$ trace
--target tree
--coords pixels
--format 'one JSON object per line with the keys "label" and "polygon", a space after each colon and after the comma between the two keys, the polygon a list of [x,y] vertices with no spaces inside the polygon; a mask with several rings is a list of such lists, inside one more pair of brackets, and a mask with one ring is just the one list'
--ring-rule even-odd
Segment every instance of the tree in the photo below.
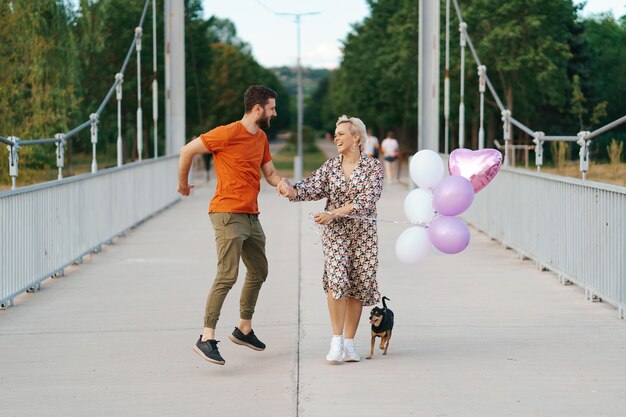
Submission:
{"label": "tree", "polygon": [[416,148],[416,139],[417,111],[416,107],[417,57],[417,2],[410,0],[380,0],[368,1],[372,14],[361,23],[354,26],[344,43],[344,57],[340,67],[331,78],[329,92],[335,117],[342,114],[358,115],[369,126],[380,135],[390,129],[396,130],[402,147],[413,150]]}
{"label": "tree", "polygon": [[331,78],[328,76],[319,82],[317,89],[313,93],[306,102],[306,118],[309,125],[315,129],[323,131],[327,131],[332,129],[337,119],[337,115],[333,112],[331,100],[329,93]]}
{"label": "tree", "polygon": [[[623,47],[626,43],[626,16],[622,16],[620,20],[616,20],[613,16],[605,14],[590,18],[584,21],[585,32],[584,36],[588,45],[590,57],[589,61],[590,85],[596,99],[588,103],[590,107],[595,109],[604,103],[605,117],[593,117],[590,121],[592,128],[598,128],[604,123],[617,119],[625,114],[626,102],[626,85],[621,81],[626,63],[626,52]],[[626,126],[623,125],[595,139],[592,144],[595,155],[600,159],[608,159],[606,149],[612,137],[621,142],[626,142]],[[599,112],[602,114],[602,107]]]}
{"label": "tree", "polygon": [[[97,1],[81,0],[75,26],[80,45],[81,79],[81,95],[84,99],[80,122],[88,120],[90,114],[96,111],[102,102],[115,80],[115,75],[121,68],[132,41],[145,4],[145,0],[101,0]],[[152,101],[151,86],[153,77],[152,58],[153,47],[151,11],[149,6],[143,27],[142,42],[141,89],[142,93],[144,156],[153,155],[152,142]],[[134,50],[124,76],[122,100],[122,135],[124,143],[123,160],[137,159],[136,126],[137,96],[137,63]],[[116,155],[117,124],[117,116],[115,94],[100,115],[98,150],[99,154]],[[159,132],[164,132],[164,97],[163,92],[164,82],[163,31],[162,0],[157,2],[157,42],[159,97]],[[88,138],[89,133],[85,132],[76,139],[81,151],[88,152],[90,145]]]}
{"label": "tree", "polygon": [[[76,118],[80,102],[77,92],[79,88],[79,68],[77,44],[70,25],[73,17],[70,9],[61,0],[43,0],[35,3],[25,0],[0,3],[0,67],[4,69],[0,73],[0,131],[2,135],[13,135],[24,139],[49,138],[59,132],[66,132]],[[54,145],[41,145],[21,148],[21,167],[41,168],[54,162]],[[1,176],[7,175],[5,149],[0,155]]]}

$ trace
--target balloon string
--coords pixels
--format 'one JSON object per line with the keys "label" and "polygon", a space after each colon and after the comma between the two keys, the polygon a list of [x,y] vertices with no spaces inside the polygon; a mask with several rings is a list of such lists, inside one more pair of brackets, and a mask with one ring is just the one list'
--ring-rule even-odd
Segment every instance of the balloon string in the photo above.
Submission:
{"label": "balloon string", "polygon": [[[323,211],[323,213],[334,216],[358,220],[375,221],[373,222],[396,224],[406,224],[414,226],[422,227],[428,230],[429,224],[421,222],[416,223],[412,223],[407,221],[382,219],[375,217],[358,216],[354,215],[344,214],[331,212],[327,211]],[[309,218],[313,219],[314,215],[313,213],[309,213]]]}

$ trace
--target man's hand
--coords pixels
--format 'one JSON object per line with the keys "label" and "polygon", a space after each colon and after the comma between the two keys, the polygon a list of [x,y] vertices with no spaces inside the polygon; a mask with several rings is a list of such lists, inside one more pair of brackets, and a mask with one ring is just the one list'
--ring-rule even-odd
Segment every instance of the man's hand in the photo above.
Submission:
{"label": "man's hand", "polygon": [[282,178],[277,187],[277,193],[285,197],[289,197],[294,198],[297,193],[295,189],[294,189],[286,178]]}
{"label": "man's hand", "polygon": [[183,196],[189,196],[191,191],[191,189],[195,187],[195,185],[191,185],[187,183],[181,184],[179,182],[179,184],[177,188],[177,192]]}
{"label": "man's hand", "polygon": [[189,196],[192,188],[195,186],[188,184],[189,173],[194,156],[205,153],[208,151],[201,139],[202,138],[195,138],[181,149],[179,160],[178,175],[178,182],[177,192],[184,196]]}
{"label": "man's hand", "polygon": [[325,225],[331,223],[336,217],[335,215],[329,214],[325,212],[319,212],[314,215],[314,220],[317,224],[321,224]]}

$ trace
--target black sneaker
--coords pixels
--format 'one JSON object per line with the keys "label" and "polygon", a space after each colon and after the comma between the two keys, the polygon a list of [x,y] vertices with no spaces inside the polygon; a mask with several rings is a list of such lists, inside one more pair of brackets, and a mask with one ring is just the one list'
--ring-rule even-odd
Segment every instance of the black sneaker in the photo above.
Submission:
{"label": "black sneaker", "polygon": [[257,351],[262,351],[265,349],[266,345],[257,338],[252,329],[246,336],[236,327],[231,336],[229,334],[229,339],[235,343],[239,345],[245,346]]}
{"label": "black sneaker", "polygon": [[196,353],[209,362],[214,363],[220,365],[225,365],[225,360],[221,357],[216,344],[220,342],[214,339],[210,339],[206,341],[202,341],[202,336],[200,336],[196,344],[193,349]]}

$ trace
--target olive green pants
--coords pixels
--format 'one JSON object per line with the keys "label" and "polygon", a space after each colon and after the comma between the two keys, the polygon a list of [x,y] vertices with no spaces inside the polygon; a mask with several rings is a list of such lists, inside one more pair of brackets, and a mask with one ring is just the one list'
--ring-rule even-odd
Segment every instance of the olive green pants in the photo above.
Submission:
{"label": "olive green pants", "polygon": [[214,282],[207,299],[204,322],[204,327],[215,328],[218,321],[223,303],[228,293],[238,278],[240,259],[244,262],[247,272],[240,299],[240,318],[246,320],[252,319],[259,292],[268,274],[268,265],[265,253],[265,236],[257,214],[233,213],[210,213],[210,218],[214,229],[217,254],[217,272]]}

